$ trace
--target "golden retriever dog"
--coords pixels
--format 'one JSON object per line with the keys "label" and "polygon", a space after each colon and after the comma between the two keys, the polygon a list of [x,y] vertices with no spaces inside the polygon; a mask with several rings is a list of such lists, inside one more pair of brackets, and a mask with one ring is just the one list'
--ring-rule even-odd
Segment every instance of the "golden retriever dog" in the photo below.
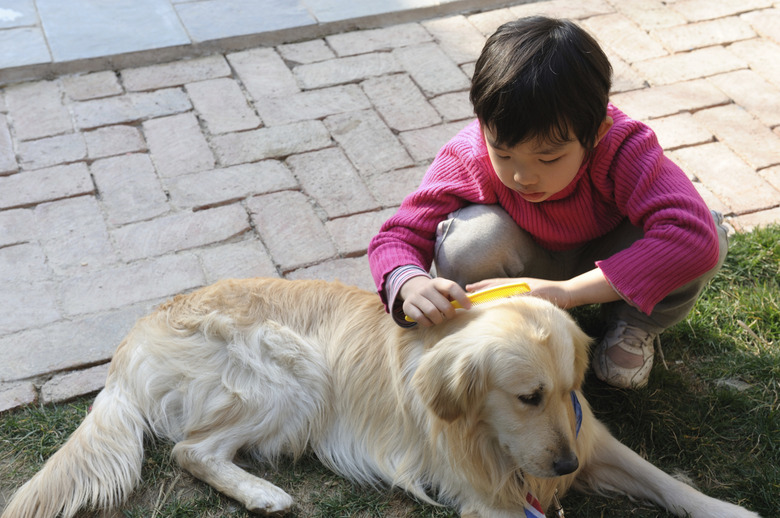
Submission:
{"label": "golden retriever dog", "polygon": [[706,496],[656,468],[616,440],[593,415],[580,390],[588,363],[589,340],[565,312],[542,300],[527,296],[504,299],[460,312],[456,318],[432,328],[401,329],[385,313],[377,295],[337,283],[267,279],[229,280],[172,299],[138,322],[116,351],[104,389],[96,398],[91,412],[62,448],[49,459],[40,472],[18,490],[3,513],[3,518],[71,517],[83,506],[103,508],[119,505],[140,479],[145,433],[172,440],[174,459],[193,475],[257,513],[283,513],[294,503],[284,490],[239,468],[233,461],[239,450],[267,460],[300,455],[308,449],[337,474],[359,483],[398,486],[422,501],[443,503],[470,517],[537,517],[571,487],[602,493],[620,493],[656,503],[676,514],[702,518],[756,518],[756,513]]}

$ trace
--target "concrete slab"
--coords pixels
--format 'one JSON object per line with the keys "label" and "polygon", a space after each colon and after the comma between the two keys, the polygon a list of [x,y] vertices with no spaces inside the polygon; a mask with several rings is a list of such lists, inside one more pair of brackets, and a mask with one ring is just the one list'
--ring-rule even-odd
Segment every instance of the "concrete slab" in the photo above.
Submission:
{"label": "concrete slab", "polygon": [[[206,0],[206,1],[176,4],[175,9],[194,43],[287,29],[295,27],[303,27],[317,23],[300,1],[290,0]],[[221,16],[215,17],[214,12],[219,12]]]}
{"label": "concrete slab", "polygon": [[36,27],[24,27],[0,31],[0,69],[47,63],[52,59],[41,30]]}
{"label": "concrete slab", "polygon": [[60,62],[94,58],[188,44],[190,40],[169,1],[165,0],[114,0],[110,2],[102,2],[98,0],[72,0],[68,2],[57,0],[37,0],[37,6],[54,60]]}

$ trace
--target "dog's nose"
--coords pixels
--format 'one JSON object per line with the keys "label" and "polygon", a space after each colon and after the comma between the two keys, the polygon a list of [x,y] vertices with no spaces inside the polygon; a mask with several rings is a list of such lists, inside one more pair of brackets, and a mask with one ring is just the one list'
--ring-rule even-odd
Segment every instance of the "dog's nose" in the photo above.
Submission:
{"label": "dog's nose", "polygon": [[568,454],[554,461],[553,466],[555,473],[559,476],[566,475],[572,473],[578,469],[579,465],[578,458],[573,452],[569,452]]}

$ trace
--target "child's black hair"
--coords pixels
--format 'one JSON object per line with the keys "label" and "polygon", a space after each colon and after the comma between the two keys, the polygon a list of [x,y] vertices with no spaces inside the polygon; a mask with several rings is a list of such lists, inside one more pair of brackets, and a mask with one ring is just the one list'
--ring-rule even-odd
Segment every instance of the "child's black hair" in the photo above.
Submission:
{"label": "child's black hair", "polygon": [[586,150],[593,149],[599,126],[605,118],[611,82],[612,68],[606,55],[592,36],[571,21],[538,17],[528,17],[504,24],[488,39],[476,64],[470,95],[477,117],[496,137],[496,144],[508,148],[535,138],[554,143],[563,143],[575,137]]}

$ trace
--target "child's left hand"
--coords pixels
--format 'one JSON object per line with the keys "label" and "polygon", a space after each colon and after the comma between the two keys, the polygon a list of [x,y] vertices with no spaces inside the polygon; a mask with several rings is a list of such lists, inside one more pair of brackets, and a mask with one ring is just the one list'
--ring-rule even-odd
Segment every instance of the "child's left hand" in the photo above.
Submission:
{"label": "child's left hand", "polygon": [[468,293],[513,282],[524,282],[529,286],[530,290],[527,294],[548,300],[562,309],[568,309],[578,306],[587,304],[611,302],[620,299],[618,292],[613,288],[599,268],[594,269],[568,280],[557,281],[535,278],[495,278],[487,279],[465,286]]}
{"label": "child's left hand", "polygon": [[574,306],[571,294],[567,289],[566,284],[567,281],[553,281],[535,278],[493,278],[483,280],[466,286],[467,292],[474,292],[493,287],[518,282],[524,282],[529,286],[530,291],[524,295],[535,296],[549,301],[563,309],[568,309]]}

